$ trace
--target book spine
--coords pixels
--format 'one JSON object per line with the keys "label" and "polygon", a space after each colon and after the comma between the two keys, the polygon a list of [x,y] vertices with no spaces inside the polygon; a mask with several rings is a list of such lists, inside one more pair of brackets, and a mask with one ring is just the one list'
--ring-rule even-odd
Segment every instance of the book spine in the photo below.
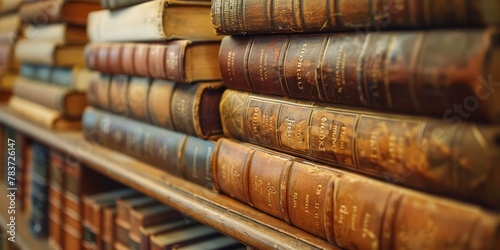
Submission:
{"label": "book spine", "polygon": [[[492,125],[476,123],[449,123],[441,120],[422,117],[380,113],[328,105],[327,104],[292,100],[280,97],[230,90],[225,90],[220,103],[221,117],[224,133],[228,137],[250,142],[301,157],[370,175],[389,182],[458,198],[472,200],[498,207],[500,200],[497,192],[500,175],[499,170],[491,163],[497,161],[500,155],[494,139],[499,129]],[[474,174],[470,175],[470,169],[474,169]],[[438,169],[441,174],[434,174]],[[480,180],[481,185],[475,185]]]}
{"label": "book spine", "polygon": [[62,163],[62,155],[55,151],[50,151],[50,167],[49,190],[49,218],[50,222],[49,227],[49,239],[52,244],[58,249],[62,249],[63,244],[63,229],[62,231],[63,223],[63,212],[64,208],[63,204],[64,182],[64,169]]}
{"label": "book spine", "polygon": [[[220,52],[220,66],[225,85],[229,88],[247,91],[291,97],[300,99],[367,107],[376,109],[439,116],[451,122],[472,119],[497,121],[500,116],[493,95],[498,84],[494,81],[500,77],[491,67],[500,60],[498,45],[491,39],[499,34],[493,29],[464,31],[460,30],[435,31],[382,32],[365,34],[324,34],[257,36],[225,36],[222,42]],[[461,106],[461,110],[452,107]]]}
{"label": "book spine", "polygon": [[49,149],[44,145],[37,143],[33,143],[33,164],[34,162],[32,177],[32,185],[31,200],[32,204],[31,213],[29,218],[30,224],[30,233],[36,238],[43,239],[48,236],[48,223],[49,225],[48,208],[49,202],[48,193],[49,159]]}
{"label": "book spine", "polygon": [[48,0],[44,1],[39,1],[27,3],[22,4],[19,11],[21,17],[22,23],[27,24],[34,24],[32,25],[40,24],[44,24],[55,23],[61,21],[62,17],[62,7],[65,1],[57,0]]}
{"label": "book spine", "polygon": [[306,32],[312,33],[351,30],[362,32],[368,32],[374,29],[378,30],[400,28],[450,27],[459,26],[478,26],[488,24],[498,24],[500,19],[494,14],[500,7],[497,3],[486,0],[475,1],[471,0],[462,0],[450,2],[444,1],[430,1],[426,0],[417,2],[391,1],[373,3],[368,1],[360,0],[349,1],[343,0],[316,0],[304,2],[297,0],[282,0],[278,1],[266,0],[214,0],[212,4],[212,24],[218,33],[235,34],[301,33]]}
{"label": "book spine", "polygon": [[[202,186],[209,188],[213,187],[211,165],[214,143],[192,136],[168,130],[105,112],[88,107],[82,117],[84,126],[84,135],[88,140],[125,153],[140,160],[162,169],[170,173],[189,180]],[[185,145],[193,145],[189,147]]]}
{"label": "book spine", "polygon": [[[399,249],[421,241],[427,248],[438,249],[450,244],[457,248],[478,248],[491,249],[497,242],[499,221],[497,216],[470,204],[461,203],[400,187],[355,174],[333,169],[329,166],[311,162],[250,144],[222,137],[217,143],[213,169],[216,183],[222,193],[234,194],[234,190],[246,190],[245,198],[240,200],[252,205],[258,209],[269,213],[271,206],[277,205],[272,211],[278,212],[280,219],[286,219],[290,223],[304,230],[346,249]],[[262,162],[273,161],[278,163],[271,173],[276,179],[266,178],[270,170]],[[472,231],[471,237],[463,237],[465,227]],[[288,180],[281,184],[274,179]],[[416,237],[407,238],[408,233]],[[428,229],[422,234],[422,228]],[[415,213],[420,216],[415,220]],[[247,159],[238,161],[233,159]]]}
{"label": "book spine", "polygon": [[[147,105],[147,101],[149,92],[149,88],[151,84],[152,79],[148,78],[140,77],[131,77],[129,80],[125,98],[126,100],[126,108],[129,112],[128,113],[128,117],[145,122],[148,122],[150,119]],[[108,96],[111,98],[113,96]],[[110,83],[113,84],[113,82]]]}
{"label": "book spine", "polygon": [[135,76],[152,77],[150,78],[169,80],[180,82],[192,82],[187,78],[185,70],[185,52],[190,43],[190,40],[175,40],[170,41],[165,44],[148,44],[132,43],[125,45],[118,43],[91,43],[86,46],[86,64],[91,69],[110,74],[123,74]]}

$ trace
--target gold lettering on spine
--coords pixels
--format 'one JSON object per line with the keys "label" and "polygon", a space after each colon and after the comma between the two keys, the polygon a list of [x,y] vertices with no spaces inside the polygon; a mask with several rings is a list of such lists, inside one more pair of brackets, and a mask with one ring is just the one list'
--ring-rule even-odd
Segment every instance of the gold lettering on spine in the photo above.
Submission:
{"label": "gold lettering on spine", "polygon": [[346,204],[342,204],[339,209],[339,214],[338,218],[339,217],[337,221],[338,224],[344,224],[344,216],[350,215],[349,214]]}
{"label": "gold lettering on spine", "polygon": [[235,1],[232,0],[228,1],[224,1],[224,12],[223,16],[227,18],[223,18],[224,22],[225,28],[230,30],[237,31],[238,29],[237,21],[236,16],[237,16],[236,12],[238,11],[236,6]]}
{"label": "gold lettering on spine", "polygon": [[212,180],[211,166],[212,154],[212,149],[213,148],[209,147],[208,148],[205,158],[206,156],[205,163],[205,172],[206,174],[205,179],[208,180]]}
{"label": "gold lettering on spine", "polygon": [[400,162],[404,160],[405,139],[406,138],[398,136],[392,135],[389,138],[388,146],[389,156],[389,162],[394,163]]}
{"label": "gold lettering on spine", "polygon": [[260,108],[258,107],[254,107],[252,118],[252,130],[256,138],[259,138],[259,131],[258,127],[259,123],[259,114]]}
{"label": "gold lettering on spine", "polygon": [[272,199],[273,197],[277,192],[275,187],[271,185],[272,184],[268,182],[267,185],[267,204],[270,208],[272,205]]}
{"label": "gold lettering on spine", "polygon": [[381,133],[377,130],[375,130],[371,132],[370,137],[370,157],[373,161],[377,161],[379,157],[379,150],[378,145],[379,133]]}
{"label": "gold lettering on spine", "polygon": [[186,99],[180,99],[175,105],[175,109],[174,109],[176,113],[182,115],[186,115],[188,114],[187,101]]}
{"label": "gold lettering on spine", "polygon": [[227,56],[227,60],[226,65],[228,76],[230,77],[229,80],[231,81],[233,80],[232,76],[235,76],[235,71],[234,67],[235,63],[235,52],[233,51],[229,51]]}
{"label": "gold lettering on spine", "polygon": [[305,199],[305,208],[304,212],[307,213],[309,213],[309,194],[306,194]]}
{"label": "gold lettering on spine", "polygon": [[267,76],[267,63],[268,53],[265,53],[265,51],[263,48],[260,53],[259,62],[259,71],[260,81],[264,81],[268,79]]}
{"label": "gold lettering on spine", "polygon": [[306,43],[302,45],[300,53],[298,59],[296,73],[297,80],[297,84],[298,88],[302,90],[304,87],[302,80],[302,64],[304,59],[304,55],[308,44]]}
{"label": "gold lettering on spine", "polygon": [[335,67],[335,75],[336,83],[338,87],[337,92],[340,93],[343,91],[343,87],[346,83],[345,76],[345,72],[347,56],[344,46],[341,45],[339,48]]}
{"label": "gold lettering on spine", "polygon": [[285,121],[287,125],[287,131],[286,129],[287,139],[289,141],[291,141],[293,137],[293,132],[294,132],[293,128],[296,121],[296,118],[294,117],[288,117],[288,115],[285,119]]}
{"label": "gold lettering on spine", "polygon": [[322,118],[321,116],[320,123],[318,141],[318,150],[322,151],[326,151],[325,143],[326,133],[325,135],[325,130],[327,118],[323,116]]}
{"label": "gold lettering on spine", "polygon": [[193,156],[194,154],[193,160],[192,171],[191,176],[194,178],[198,179],[197,168],[196,168],[198,156],[197,157],[199,149],[200,148],[196,147],[194,148],[194,152]]}

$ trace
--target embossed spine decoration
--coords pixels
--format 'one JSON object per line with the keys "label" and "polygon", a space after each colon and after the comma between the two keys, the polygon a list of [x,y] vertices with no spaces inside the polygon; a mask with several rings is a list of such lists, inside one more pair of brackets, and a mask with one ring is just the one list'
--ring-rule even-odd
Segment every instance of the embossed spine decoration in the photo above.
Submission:
{"label": "embossed spine decoration", "polygon": [[214,0],[212,4],[212,24],[218,33],[231,34],[259,34],[282,33],[329,32],[347,30],[353,30],[366,33],[375,30],[401,28],[408,28],[481,26],[500,23],[500,19],[497,14],[500,9],[500,2],[492,0],[457,0],[453,1],[439,0],[406,1],[400,0],[377,1],[357,0],[310,0],[306,1],[298,0]]}
{"label": "embossed spine decoration", "polygon": [[338,167],[355,170],[394,183],[428,191],[476,201],[497,207],[500,205],[499,187],[500,179],[500,170],[495,164],[500,158],[498,141],[500,130],[497,126],[472,123],[448,123],[441,120],[428,118],[387,114],[349,108],[335,107],[322,103],[292,100],[280,97],[237,91],[228,89],[223,94],[220,106],[223,131],[226,136]]}
{"label": "embossed spine decoration", "polygon": [[310,162],[271,150],[221,137],[217,143],[214,156],[213,176],[219,190],[266,213],[270,214],[339,246],[349,249],[402,249],[412,247],[434,249],[442,249],[448,247],[460,249],[492,249],[498,245],[499,228],[499,218],[497,214],[490,213],[478,207],[399,187],[355,174],[333,169],[327,166]]}
{"label": "embossed spine decoration", "polygon": [[256,36],[226,36],[222,42],[220,52],[220,65],[223,81],[228,88],[275,95],[294,97],[300,99],[367,107],[376,109],[437,116],[453,122],[469,119],[500,121],[499,99],[500,73],[494,67],[500,62],[499,35],[496,29],[477,30],[415,31],[381,32],[366,34],[347,33]]}

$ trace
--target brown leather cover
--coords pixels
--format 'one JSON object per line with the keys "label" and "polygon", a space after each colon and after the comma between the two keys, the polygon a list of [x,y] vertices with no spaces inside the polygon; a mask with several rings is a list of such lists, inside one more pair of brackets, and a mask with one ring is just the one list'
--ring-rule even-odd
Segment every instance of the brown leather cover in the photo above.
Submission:
{"label": "brown leather cover", "polygon": [[23,77],[18,77],[14,85],[13,94],[44,106],[51,109],[56,110],[61,113],[65,117],[72,118],[81,117],[83,110],[87,105],[87,101],[84,92],[77,91],[45,82],[30,79]]}
{"label": "brown leather cover", "polygon": [[115,228],[114,223],[116,216],[116,211],[117,211],[116,207],[107,207],[109,208],[104,208],[103,213],[103,220],[102,225],[103,223],[102,244],[102,249],[107,250],[112,250],[113,248],[113,244],[115,240]]}
{"label": "brown leather cover", "polygon": [[[85,47],[88,54],[86,58],[88,68],[105,73],[114,74],[122,74],[147,77],[158,79],[170,80],[178,82],[189,83],[197,81],[219,80],[221,76],[207,75],[203,75],[207,73],[192,72],[192,64],[211,64],[215,62],[213,57],[197,55],[192,58],[187,56],[189,50],[196,46],[211,46],[214,44],[220,44],[220,41],[194,41],[181,39],[179,40],[174,40],[159,44],[135,43],[90,43]],[[93,60],[100,57],[100,53],[107,55],[107,59],[102,59],[96,64]]]}
{"label": "brown leather cover", "polygon": [[500,47],[496,38],[499,34],[497,29],[489,29],[408,31],[365,33],[348,33],[254,36],[226,36],[222,42],[220,52],[220,65],[222,77],[226,86],[233,89],[292,97],[300,99],[367,107],[375,109],[436,116],[451,122],[457,122],[470,119],[498,121],[500,117],[498,98],[500,73],[493,68],[500,60]]}
{"label": "brown leather cover", "polygon": [[49,185],[49,218],[50,222],[49,229],[49,237],[51,244],[55,246],[56,249],[61,249],[64,244],[63,232],[62,227],[64,222],[63,217],[63,196],[64,188],[65,172],[63,162],[63,155],[56,151],[51,150],[50,154]]}
{"label": "brown leather cover", "polygon": [[[96,91],[97,89],[97,107],[101,108],[102,109],[109,109],[110,107],[110,102],[109,93],[111,82],[111,76],[109,75],[101,74],[100,79],[101,80],[97,83]],[[92,93],[94,92],[93,90]]]}
{"label": "brown leather cover", "polygon": [[126,99],[127,109],[129,111],[128,116],[135,119],[147,122],[149,119],[149,114],[148,110],[147,101],[151,79],[147,78],[139,77],[131,77],[128,84]]}
{"label": "brown leather cover", "polygon": [[175,130],[173,122],[172,114],[171,109],[172,97],[177,85],[175,82],[171,81],[162,80],[154,79],[151,85],[147,101],[149,115],[152,124],[171,130]]}
{"label": "brown leather cover", "polygon": [[375,2],[360,0],[312,0],[306,1],[284,0],[277,1],[259,0],[215,0],[212,4],[212,24],[218,33],[233,34],[259,34],[282,33],[310,33],[349,30],[357,31],[358,33],[398,28],[402,29],[417,28],[480,26],[488,24],[498,24],[500,20],[497,14],[500,7],[497,1],[478,0],[435,1],[431,0],[413,1],[392,1]]}
{"label": "brown leather cover", "polygon": [[0,43],[0,71],[6,71],[10,69],[14,69],[15,67],[13,60],[14,59],[13,54],[14,49],[13,47],[14,43],[10,44],[11,43],[3,44]]}
{"label": "brown leather cover", "polygon": [[238,91],[227,89],[221,98],[221,118],[225,136],[249,142],[301,157],[370,175],[393,183],[453,197],[481,203],[496,207],[500,205],[499,187],[500,179],[500,169],[495,164],[500,157],[496,135],[500,132],[498,126],[478,123],[451,123],[438,119],[373,112],[366,110],[331,105]]}
{"label": "brown leather cover", "polygon": [[95,11],[101,9],[99,2],[92,1],[76,0],[67,1],[59,0],[45,0],[41,1],[27,2],[21,5],[19,12],[23,23],[30,24],[47,24],[51,23],[64,22],[77,25],[86,25],[87,16],[91,11]]}
{"label": "brown leather cover", "polygon": [[[458,249],[493,249],[498,246],[499,225],[500,219],[497,213],[492,213],[471,204],[461,203],[379,181],[356,174],[335,169],[329,166],[307,161],[251,144],[222,137],[217,143],[214,158],[214,177],[220,191],[229,194],[234,194],[234,190],[247,190],[247,196],[263,194],[259,187],[265,188],[264,196],[274,195],[275,199],[284,194],[285,199],[278,203],[291,224],[346,249],[403,249],[414,244],[420,244],[417,248],[441,249],[446,248],[446,244]],[[265,176],[271,170],[260,164],[267,161],[281,162],[277,166],[291,166],[289,167],[278,167],[272,175],[286,181],[274,189],[276,180],[266,182],[261,176]],[[253,206],[263,211],[269,211],[269,202],[253,202]],[[247,159],[247,161],[236,161],[232,159]],[[415,221],[415,215],[420,216]]]}
{"label": "brown leather cover", "polygon": [[186,179],[205,187],[210,188],[213,186],[211,166],[214,143],[215,142],[161,128],[116,115],[89,107],[86,109],[82,118],[84,126],[84,137],[94,142],[113,149],[118,150],[170,173]]}
{"label": "brown leather cover", "polygon": [[128,110],[127,103],[127,93],[129,81],[129,77],[124,75],[112,75],[110,84],[109,89],[109,110],[114,113],[121,115],[128,116],[130,111]]}

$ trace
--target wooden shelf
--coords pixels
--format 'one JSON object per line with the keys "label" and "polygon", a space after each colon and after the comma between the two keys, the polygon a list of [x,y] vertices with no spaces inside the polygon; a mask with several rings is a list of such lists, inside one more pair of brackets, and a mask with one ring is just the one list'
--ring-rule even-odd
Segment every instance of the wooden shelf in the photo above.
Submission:
{"label": "wooden shelf", "polygon": [[84,139],[80,132],[60,132],[48,130],[32,123],[19,116],[6,107],[0,107],[0,122],[14,128],[30,137],[58,150],[65,152],[76,161],[80,161],[85,165],[94,169],[115,180],[140,191],[174,208],[192,218],[216,229],[226,235],[234,238],[251,247],[262,249],[339,249],[339,248],[321,239],[294,227],[282,221],[257,210],[222,194],[218,194],[205,188],[176,177],[147,164],[141,162],[121,153],[90,143]]}
{"label": "wooden shelf", "polygon": [[[15,230],[16,235],[15,239],[15,243],[20,249],[27,250],[48,250],[52,249],[46,240],[40,240],[32,237],[28,227],[29,225],[28,221],[29,215],[23,213],[20,207],[16,207],[15,222],[16,223]],[[9,223],[8,219],[11,215],[8,214],[8,198],[6,198],[7,192],[7,188],[2,182],[0,185],[0,194],[2,198],[0,198],[0,223],[5,231],[7,231],[7,223]],[[20,201],[18,199],[16,202],[17,206],[19,206]]]}

